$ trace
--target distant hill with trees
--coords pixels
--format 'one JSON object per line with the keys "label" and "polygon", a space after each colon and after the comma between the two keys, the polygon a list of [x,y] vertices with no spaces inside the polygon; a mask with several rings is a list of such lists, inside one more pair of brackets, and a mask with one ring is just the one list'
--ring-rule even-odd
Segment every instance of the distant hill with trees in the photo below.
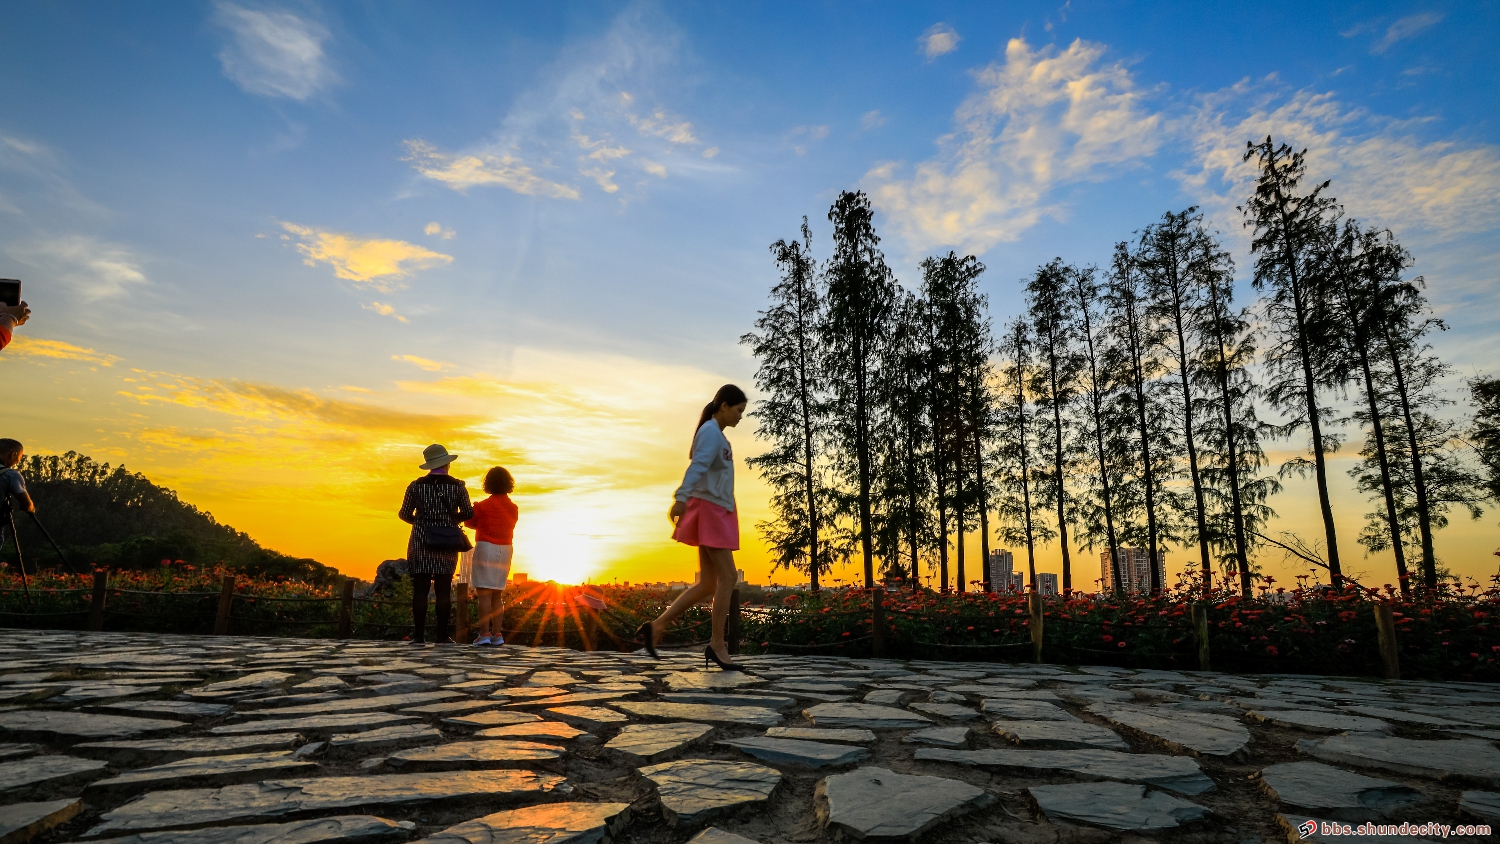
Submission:
{"label": "distant hill with trees", "polygon": [[[339,577],[339,571],[309,558],[296,558],[263,547],[247,534],[217,521],[212,515],[180,499],[177,493],[121,466],[113,467],[72,451],[62,455],[32,455],[21,466],[42,521],[76,567],[95,566],[135,570],[158,566],[163,559],[205,565],[220,565],[255,576],[290,578],[325,585]],[[28,516],[17,511],[16,522],[28,567],[63,567],[56,553]],[[9,564],[15,561],[15,542],[7,541],[0,553]]]}

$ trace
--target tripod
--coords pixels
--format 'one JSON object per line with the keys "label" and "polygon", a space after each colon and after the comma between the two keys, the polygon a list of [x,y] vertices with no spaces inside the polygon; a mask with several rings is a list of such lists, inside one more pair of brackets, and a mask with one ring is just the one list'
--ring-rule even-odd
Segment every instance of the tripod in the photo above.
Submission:
{"label": "tripod", "polygon": [[[0,506],[0,514],[9,525],[10,533],[15,542],[18,564],[20,568],[23,584],[23,588],[28,604],[34,604],[29,591],[29,585],[20,538],[14,518],[14,506],[9,496],[5,496],[4,502]],[[28,512],[33,522],[52,546],[65,565],[76,575],[81,572],[70,562],[58,544],[40,521],[34,512]],[[0,524],[0,547],[4,546],[4,524]]]}

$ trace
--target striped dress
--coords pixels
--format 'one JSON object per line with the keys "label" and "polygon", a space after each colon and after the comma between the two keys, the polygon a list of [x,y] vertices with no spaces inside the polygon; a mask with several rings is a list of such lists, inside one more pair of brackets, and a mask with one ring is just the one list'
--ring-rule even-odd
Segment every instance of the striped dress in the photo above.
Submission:
{"label": "striped dress", "polygon": [[399,515],[402,520],[413,525],[408,544],[407,556],[409,573],[451,578],[458,563],[458,551],[429,551],[423,545],[422,539],[425,527],[440,525],[455,526],[474,517],[474,513],[464,481],[444,475],[428,475],[414,481],[408,486]]}

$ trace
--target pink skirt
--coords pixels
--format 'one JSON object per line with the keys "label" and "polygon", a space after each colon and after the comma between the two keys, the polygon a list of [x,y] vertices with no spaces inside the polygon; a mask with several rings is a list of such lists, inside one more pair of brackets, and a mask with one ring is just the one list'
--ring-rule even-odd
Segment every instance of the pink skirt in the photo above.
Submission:
{"label": "pink skirt", "polygon": [[700,498],[690,497],[686,505],[686,512],[678,522],[673,533],[673,539],[686,545],[739,551],[739,531],[736,513]]}

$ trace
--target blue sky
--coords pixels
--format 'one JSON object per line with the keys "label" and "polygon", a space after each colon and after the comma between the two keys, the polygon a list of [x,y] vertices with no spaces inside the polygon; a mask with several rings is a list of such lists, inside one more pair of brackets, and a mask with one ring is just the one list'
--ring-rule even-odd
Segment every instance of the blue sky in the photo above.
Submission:
{"label": "blue sky", "polygon": [[[1356,217],[1396,228],[1451,328],[1437,344],[1463,375],[1494,368],[1500,156],[1498,4],[1244,4],[284,3],[68,4],[5,2],[0,11],[0,275],[22,277],[38,315],[0,367],[26,401],[8,421],[42,451],[76,448],[141,468],[275,546],[364,570],[395,542],[384,503],[412,448],[446,437],[487,461],[510,460],[535,478],[538,544],[566,532],[592,573],[621,572],[672,547],[634,522],[656,514],[675,473],[681,420],[724,380],[750,381],[754,364],[737,345],[775,276],[766,246],[811,218],[817,253],[827,254],[827,207],[842,188],[871,192],[890,263],[908,284],[922,256],[951,248],[980,255],[996,321],[1016,312],[1021,277],[1053,256],[1103,264],[1113,244],[1171,210],[1199,204],[1224,233],[1244,277],[1251,263],[1235,206],[1247,182],[1238,151],[1267,132],[1309,149],[1309,164]],[[351,525],[332,532],[284,515],[289,503],[311,501],[318,516]],[[1495,542],[1486,526],[1450,528],[1471,556]],[[1351,544],[1365,506],[1350,494],[1340,516]]]}

